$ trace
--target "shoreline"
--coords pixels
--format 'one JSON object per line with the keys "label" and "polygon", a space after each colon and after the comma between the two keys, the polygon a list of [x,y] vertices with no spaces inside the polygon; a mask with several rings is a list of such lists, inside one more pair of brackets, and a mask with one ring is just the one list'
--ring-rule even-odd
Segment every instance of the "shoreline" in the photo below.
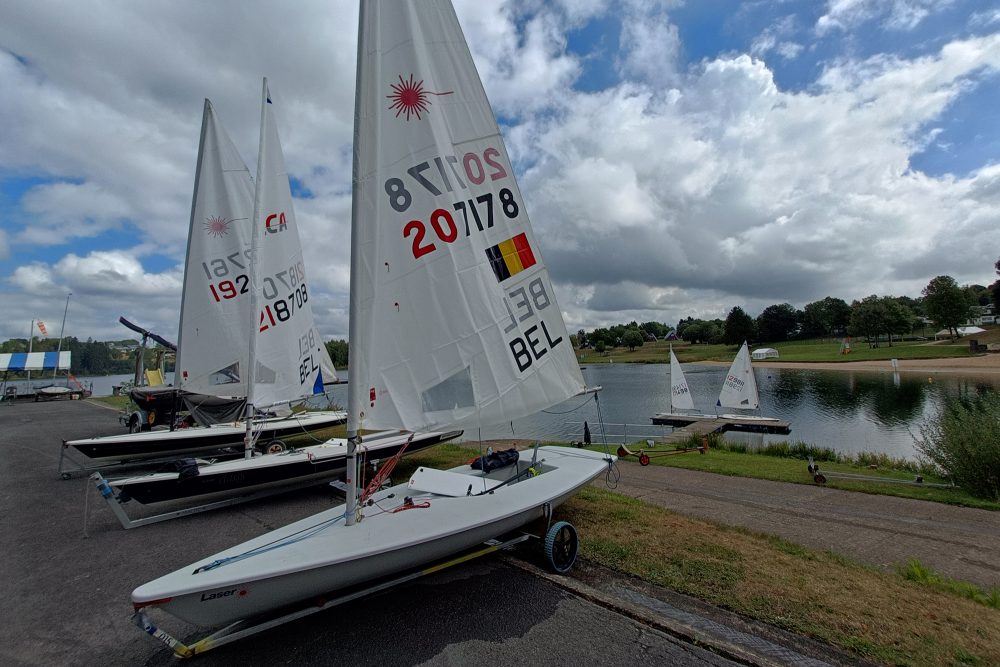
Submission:
{"label": "shoreline", "polygon": [[[925,359],[899,359],[895,371],[904,372],[954,373],[1000,375],[1000,354],[988,354],[983,356],[951,358]],[[753,366],[759,368],[832,370],[851,370],[894,372],[890,360],[872,360],[844,362],[794,362],[775,360],[754,360]],[[728,366],[730,362],[710,361],[693,362],[694,364]]]}

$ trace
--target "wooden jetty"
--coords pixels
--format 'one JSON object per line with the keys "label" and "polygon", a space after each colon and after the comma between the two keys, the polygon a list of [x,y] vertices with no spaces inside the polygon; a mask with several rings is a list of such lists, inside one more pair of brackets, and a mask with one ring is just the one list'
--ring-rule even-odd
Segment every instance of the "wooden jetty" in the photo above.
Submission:
{"label": "wooden jetty", "polygon": [[693,436],[701,436],[729,431],[783,434],[790,433],[790,423],[776,419],[734,415],[709,416],[703,415],[686,415],[661,413],[651,417],[652,424],[673,426],[676,430],[658,440],[667,444],[686,441]]}

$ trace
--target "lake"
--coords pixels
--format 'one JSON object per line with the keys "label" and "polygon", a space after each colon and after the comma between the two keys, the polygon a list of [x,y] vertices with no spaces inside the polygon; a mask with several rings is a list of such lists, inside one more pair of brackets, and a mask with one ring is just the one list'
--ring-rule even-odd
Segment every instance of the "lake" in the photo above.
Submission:
{"label": "lake", "polygon": [[[873,371],[840,371],[754,368],[761,398],[761,413],[790,422],[793,430],[789,436],[729,433],[727,438],[755,443],[788,440],[828,447],[844,453],[881,452],[899,458],[915,458],[914,439],[922,422],[937,413],[945,398],[969,393],[995,391],[1000,387],[1000,377],[970,374]],[[669,408],[669,367],[665,364],[600,364],[585,366],[583,373],[588,386],[604,386],[598,400],[610,441],[620,442],[623,436],[633,440],[669,432],[669,427],[652,426],[648,418]],[[597,405],[592,396],[576,398],[511,425],[494,426],[481,430],[484,439],[515,437],[519,438],[566,441],[582,439],[582,422],[588,421],[596,442],[599,438]],[[687,364],[683,368],[697,411],[712,413],[728,366]],[[129,379],[130,375],[79,378],[85,384],[93,382],[95,395],[111,395],[113,386]],[[334,401],[345,407],[347,402],[347,385],[336,385],[331,392]],[[466,439],[476,439],[479,433],[466,432]]]}

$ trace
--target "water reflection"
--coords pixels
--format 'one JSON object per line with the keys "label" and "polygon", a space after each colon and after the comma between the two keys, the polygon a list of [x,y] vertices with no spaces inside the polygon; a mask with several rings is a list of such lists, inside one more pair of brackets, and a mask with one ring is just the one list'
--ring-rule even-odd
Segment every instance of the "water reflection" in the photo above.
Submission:
{"label": "water reflection", "polygon": [[[791,422],[792,430],[790,436],[771,435],[729,434],[734,439],[755,442],[799,440],[849,453],[873,451],[906,458],[915,458],[914,437],[922,420],[936,414],[945,398],[982,395],[1000,388],[1000,376],[950,373],[925,374],[912,372],[868,371],[839,371],[754,368],[761,397],[761,413]],[[588,386],[603,385],[599,404],[604,422],[616,424],[608,432],[621,435],[627,423],[627,436],[633,440],[667,432],[670,427],[653,427],[648,418],[669,408],[669,369],[668,365],[603,364],[586,367],[583,372]],[[582,423],[587,420],[593,428],[598,422],[597,405],[592,398],[575,398],[549,410],[516,423],[483,428],[482,438],[511,438],[566,440],[582,439]],[[728,367],[721,365],[686,365],[683,369],[698,411],[712,413]],[[95,394],[109,394],[113,378],[95,378]],[[341,406],[346,406],[346,384],[333,387],[334,398]],[[479,437],[479,431],[465,434],[470,438]]]}

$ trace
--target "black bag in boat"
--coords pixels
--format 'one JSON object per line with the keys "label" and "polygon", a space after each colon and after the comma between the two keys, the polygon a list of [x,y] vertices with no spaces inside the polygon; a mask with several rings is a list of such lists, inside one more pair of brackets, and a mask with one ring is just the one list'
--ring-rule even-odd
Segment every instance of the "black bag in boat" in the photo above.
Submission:
{"label": "black bag in boat", "polygon": [[494,452],[484,457],[477,457],[469,466],[474,469],[480,469],[487,473],[493,470],[508,466],[517,462],[519,458],[519,452],[514,448],[511,449]]}

